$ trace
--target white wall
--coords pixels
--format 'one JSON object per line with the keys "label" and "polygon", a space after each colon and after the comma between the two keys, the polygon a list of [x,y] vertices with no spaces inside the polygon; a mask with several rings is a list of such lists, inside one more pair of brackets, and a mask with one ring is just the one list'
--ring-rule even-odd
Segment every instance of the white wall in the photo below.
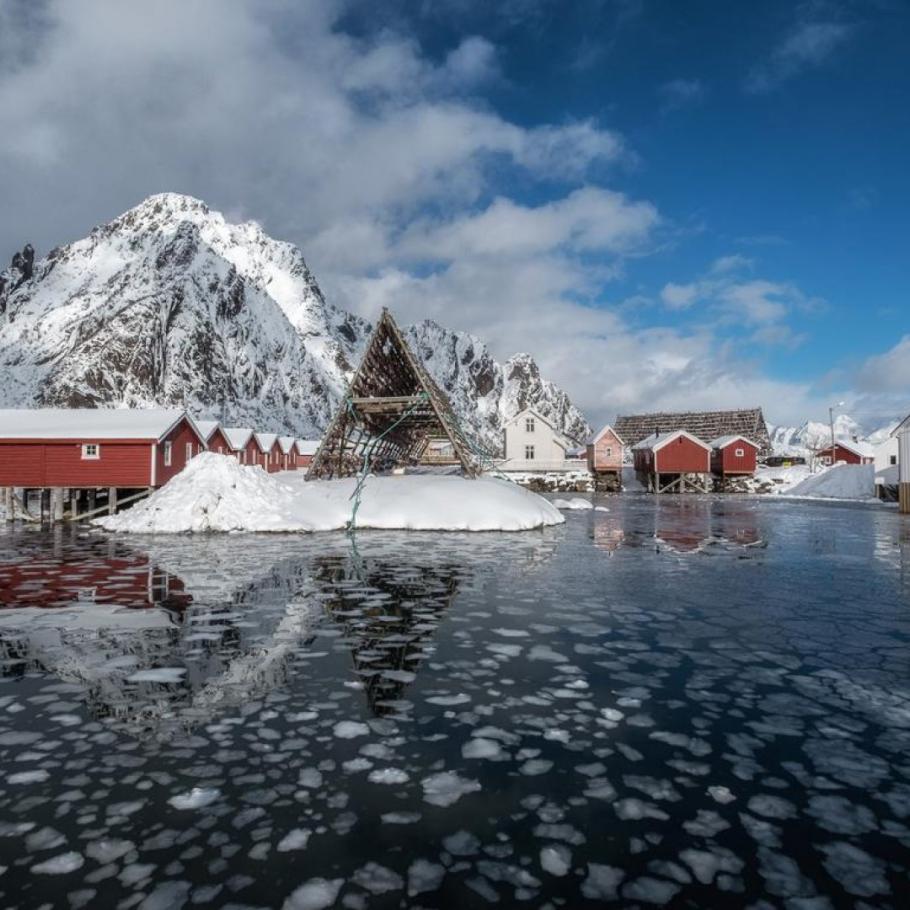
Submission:
{"label": "white wall", "polygon": [[[565,461],[565,447],[559,444],[559,435],[541,418],[528,411],[523,411],[505,425],[505,462],[500,466],[505,470],[523,471],[559,469]],[[534,459],[526,458],[526,446],[534,446]],[[531,432],[527,429],[527,420],[533,420],[535,426]]]}
{"label": "white wall", "polygon": [[898,454],[898,437],[890,437],[875,446],[875,469],[877,473],[892,464],[891,457],[897,458]]}

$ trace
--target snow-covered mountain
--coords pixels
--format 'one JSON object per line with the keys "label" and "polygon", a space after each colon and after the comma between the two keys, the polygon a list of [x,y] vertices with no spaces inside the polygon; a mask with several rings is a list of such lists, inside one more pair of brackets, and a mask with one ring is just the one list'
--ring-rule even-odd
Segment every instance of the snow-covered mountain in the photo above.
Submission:
{"label": "snow-covered mountain", "polygon": [[[370,332],[369,323],[328,303],[296,246],[270,238],[254,223],[231,224],[196,198],[171,193],[152,196],[83,239],[55,249],[34,263],[22,253],[0,279],[0,406],[185,406],[198,415],[221,417],[231,423],[310,436],[324,430],[342,394],[346,373],[356,366]],[[502,422],[530,404],[570,437],[581,438],[589,431],[584,417],[559,388],[541,377],[532,357],[521,353],[500,365],[480,340],[426,321],[406,329],[413,345],[450,398],[466,429],[489,446],[500,447]]]}
{"label": "snow-covered mountain", "polygon": [[[807,455],[831,443],[831,424],[809,420],[798,427],[786,426],[769,426],[769,433],[774,453],[780,455]],[[867,433],[859,423],[847,414],[838,414],[834,421],[834,438],[862,441],[875,445],[887,439],[898,421],[894,421],[884,426]]]}

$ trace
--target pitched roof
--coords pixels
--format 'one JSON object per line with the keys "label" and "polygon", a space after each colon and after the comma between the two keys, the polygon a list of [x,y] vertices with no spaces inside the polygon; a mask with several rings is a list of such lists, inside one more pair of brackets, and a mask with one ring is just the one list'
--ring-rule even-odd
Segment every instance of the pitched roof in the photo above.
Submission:
{"label": "pitched roof", "polygon": [[278,434],[270,433],[261,433],[257,432],[254,434],[257,444],[263,452],[269,452],[274,446],[278,439]]}
{"label": "pitched roof", "polygon": [[620,445],[625,445],[624,440],[611,424],[606,424],[600,431],[591,435],[586,441],[587,444],[596,444],[608,431],[612,431],[616,437]]}
{"label": "pitched roof", "polygon": [[219,421],[215,420],[197,420],[196,425],[204,439],[208,441],[212,435],[219,426]]}
{"label": "pitched roof", "polygon": [[683,430],[677,430],[672,432],[658,433],[654,433],[632,446],[632,450],[639,450],[650,449],[654,451],[658,450],[679,437],[684,436],[703,448],[710,451],[711,446],[693,434]]}
{"label": "pitched roof", "polygon": [[315,455],[316,452],[320,444],[320,440],[297,439],[296,442],[298,453],[302,455]]}
{"label": "pitched roof", "polygon": [[245,448],[254,432],[252,428],[240,427],[222,427],[222,431],[228,443],[233,450],[239,450]]}
{"label": "pitched roof", "polygon": [[665,433],[677,430],[683,430],[701,439],[713,439],[727,435],[741,435],[757,443],[762,454],[771,453],[771,443],[761,408],[723,411],[669,412],[619,416],[613,426],[614,431],[622,437],[627,445],[633,446],[648,436],[657,432]]}
{"label": "pitched roof", "polygon": [[182,409],[144,409],[45,408],[41,409],[0,409],[0,439],[130,439],[159,441],[185,416],[193,428],[199,433],[197,426]]}
{"label": "pitched roof", "polygon": [[291,436],[279,436],[278,440],[282,451],[285,454],[290,453],[295,444],[295,438]]}
{"label": "pitched roof", "polygon": [[760,446],[745,436],[737,434],[732,434],[719,437],[709,442],[712,449],[724,448],[734,442],[739,441],[744,442],[759,450]]}
{"label": "pitched roof", "polygon": [[[857,442],[849,439],[839,438],[835,440],[835,446],[845,449],[863,458],[873,458],[875,455],[874,447],[865,442]],[[828,444],[819,450],[821,452],[829,451],[832,445]]]}
{"label": "pitched roof", "polygon": [[910,414],[909,414],[892,430],[891,435],[895,436],[902,432],[910,429]]}

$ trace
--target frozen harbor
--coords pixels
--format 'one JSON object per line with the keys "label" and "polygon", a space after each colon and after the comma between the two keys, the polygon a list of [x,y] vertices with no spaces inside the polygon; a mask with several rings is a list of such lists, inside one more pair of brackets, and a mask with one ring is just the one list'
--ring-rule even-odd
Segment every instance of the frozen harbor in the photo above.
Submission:
{"label": "frozen harbor", "polygon": [[96,530],[0,531],[0,835],[0,904],[12,908],[346,907],[651,906],[829,908],[910,906],[910,526],[890,510],[788,501],[621,496],[597,501],[608,509],[566,509],[566,524],[520,534],[363,532],[353,542],[343,534],[115,537]]}

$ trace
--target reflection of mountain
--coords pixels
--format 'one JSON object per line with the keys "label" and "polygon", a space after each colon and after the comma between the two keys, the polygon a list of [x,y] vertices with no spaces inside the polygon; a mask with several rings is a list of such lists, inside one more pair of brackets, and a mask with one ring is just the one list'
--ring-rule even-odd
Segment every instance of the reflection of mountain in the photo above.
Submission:
{"label": "reflection of mountain", "polygon": [[328,596],[323,602],[333,619],[340,623],[352,654],[354,671],[364,686],[369,705],[376,716],[396,714],[409,706],[402,698],[406,688],[415,679],[421,660],[429,654],[429,648],[443,612],[452,604],[465,568],[453,566],[418,566],[350,556],[325,558],[316,561],[313,574]]}

